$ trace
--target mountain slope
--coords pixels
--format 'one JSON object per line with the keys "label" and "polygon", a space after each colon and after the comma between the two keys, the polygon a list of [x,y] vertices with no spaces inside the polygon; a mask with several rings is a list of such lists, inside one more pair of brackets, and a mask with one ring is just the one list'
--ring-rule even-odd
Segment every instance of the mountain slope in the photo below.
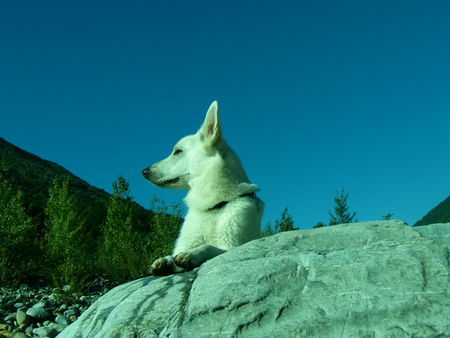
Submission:
{"label": "mountain slope", "polygon": [[421,220],[417,222],[414,226],[418,226],[431,224],[438,223],[449,223],[450,221],[450,196],[449,196],[442,202],[425,215]]}
{"label": "mountain slope", "polygon": [[[42,223],[44,216],[44,210],[48,195],[49,187],[55,178],[63,179],[68,179],[71,192],[74,194],[83,213],[88,222],[96,228],[103,223],[106,213],[106,205],[109,199],[110,195],[104,190],[94,187],[61,166],[53,162],[45,160],[10,143],[0,137],[0,169],[8,181],[24,193],[24,202],[28,213]],[[140,216],[147,218],[153,214],[139,205]]]}

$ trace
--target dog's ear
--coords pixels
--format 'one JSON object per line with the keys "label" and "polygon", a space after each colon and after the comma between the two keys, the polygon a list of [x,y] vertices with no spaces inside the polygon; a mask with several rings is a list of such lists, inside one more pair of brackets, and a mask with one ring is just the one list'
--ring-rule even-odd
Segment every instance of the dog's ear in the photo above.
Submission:
{"label": "dog's ear", "polygon": [[218,102],[214,101],[210,106],[207,113],[204,121],[199,131],[202,138],[206,146],[214,146],[220,140],[222,136],[222,132],[219,117],[219,109]]}

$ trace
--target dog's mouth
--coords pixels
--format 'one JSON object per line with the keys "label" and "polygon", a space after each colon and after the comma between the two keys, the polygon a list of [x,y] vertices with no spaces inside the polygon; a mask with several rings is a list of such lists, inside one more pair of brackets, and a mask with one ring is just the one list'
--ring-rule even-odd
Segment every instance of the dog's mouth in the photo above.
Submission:
{"label": "dog's mouth", "polygon": [[185,184],[183,182],[189,175],[189,173],[178,175],[180,176],[169,178],[165,177],[157,170],[152,167],[143,170],[143,176],[154,184],[160,187],[177,188],[184,188]]}
{"label": "dog's mouth", "polygon": [[177,178],[170,179],[162,182],[162,185],[172,185],[177,183],[180,179],[180,177],[175,177]]}

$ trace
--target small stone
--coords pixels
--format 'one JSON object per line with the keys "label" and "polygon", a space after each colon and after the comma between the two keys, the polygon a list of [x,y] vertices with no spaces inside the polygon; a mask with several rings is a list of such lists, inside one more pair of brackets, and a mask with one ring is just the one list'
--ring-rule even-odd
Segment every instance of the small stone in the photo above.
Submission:
{"label": "small stone", "polygon": [[55,337],[58,333],[58,332],[56,329],[48,327],[40,327],[33,330],[33,334],[38,336],[39,337],[51,337],[51,338]]}
{"label": "small stone", "polygon": [[14,321],[16,317],[16,313],[11,313],[7,315],[4,319],[5,322],[12,322]]}
{"label": "small stone", "polygon": [[62,304],[59,308],[58,310],[60,311],[64,311],[68,309],[68,305],[66,304]]}
{"label": "small stone", "polygon": [[8,324],[0,324],[0,331],[10,331],[12,330],[12,326]]}
{"label": "small stone", "polygon": [[76,314],[76,311],[72,309],[70,309],[64,312],[64,316],[69,317]]}
{"label": "small stone", "polygon": [[16,332],[13,336],[13,338],[28,338],[26,334],[22,332]]}
{"label": "small stone", "polygon": [[62,325],[66,325],[66,327],[69,323],[69,321],[67,317],[63,315],[60,315],[56,317],[55,322],[60,324]]}
{"label": "small stone", "polygon": [[77,320],[78,319],[77,315],[71,315],[69,318],[72,322]]}
{"label": "small stone", "polygon": [[16,321],[19,327],[20,326],[24,324],[26,325],[26,324],[29,320],[29,318],[25,311],[22,309],[18,309],[16,313]]}
{"label": "small stone", "polygon": [[26,311],[26,314],[34,318],[40,319],[44,319],[49,317],[49,315],[48,311],[41,307],[32,307]]}
{"label": "small stone", "polygon": [[62,332],[67,326],[68,325],[64,325],[57,323],[50,323],[49,326],[51,328],[53,328],[59,332]]}
{"label": "small stone", "polygon": [[47,320],[43,322],[43,326],[48,326],[51,322],[48,320]]}
{"label": "small stone", "polygon": [[33,332],[33,325],[29,325],[31,326],[28,326],[25,330],[26,335],[28,336],[32,336]]}
{"label": "small stone", "polygon": [[34,308],[45,308],[46,304],[45,302],[41,301],[33,305]]}
{"label": "small stone", "polygon": [[18,309],[23,307],[26,305],[22,302],[18,302],[14,304],[14,308]]}

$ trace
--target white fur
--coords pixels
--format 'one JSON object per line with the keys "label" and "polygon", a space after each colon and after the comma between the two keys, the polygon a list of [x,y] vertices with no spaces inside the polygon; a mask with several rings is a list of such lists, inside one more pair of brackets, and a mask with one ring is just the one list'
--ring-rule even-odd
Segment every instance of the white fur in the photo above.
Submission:
{"label": "white fur", "polygon": [[[259,187],[250,183],[238,157],[225,141],[222,134],[218,111],[218,104],[215,100],[210,106],[200,130],[195,134],[183,138],[175,145],[173,153],[167,158],[144,170],[144,175],[155,184],[164,187],[183,189],[187,189],[188,193],[184,200],[188,207],[188,212],[182,227],[172,255],[156,260],[151,267],[151,272],[155,274],[167,274],[197,267],[205,261],[224,252],[251,240],[258,238],[260,233],[260,226],[264,205],[258,198],[240,195],[257,192]],[[228,202],[224,207],[211,209],[222,202]]]}

